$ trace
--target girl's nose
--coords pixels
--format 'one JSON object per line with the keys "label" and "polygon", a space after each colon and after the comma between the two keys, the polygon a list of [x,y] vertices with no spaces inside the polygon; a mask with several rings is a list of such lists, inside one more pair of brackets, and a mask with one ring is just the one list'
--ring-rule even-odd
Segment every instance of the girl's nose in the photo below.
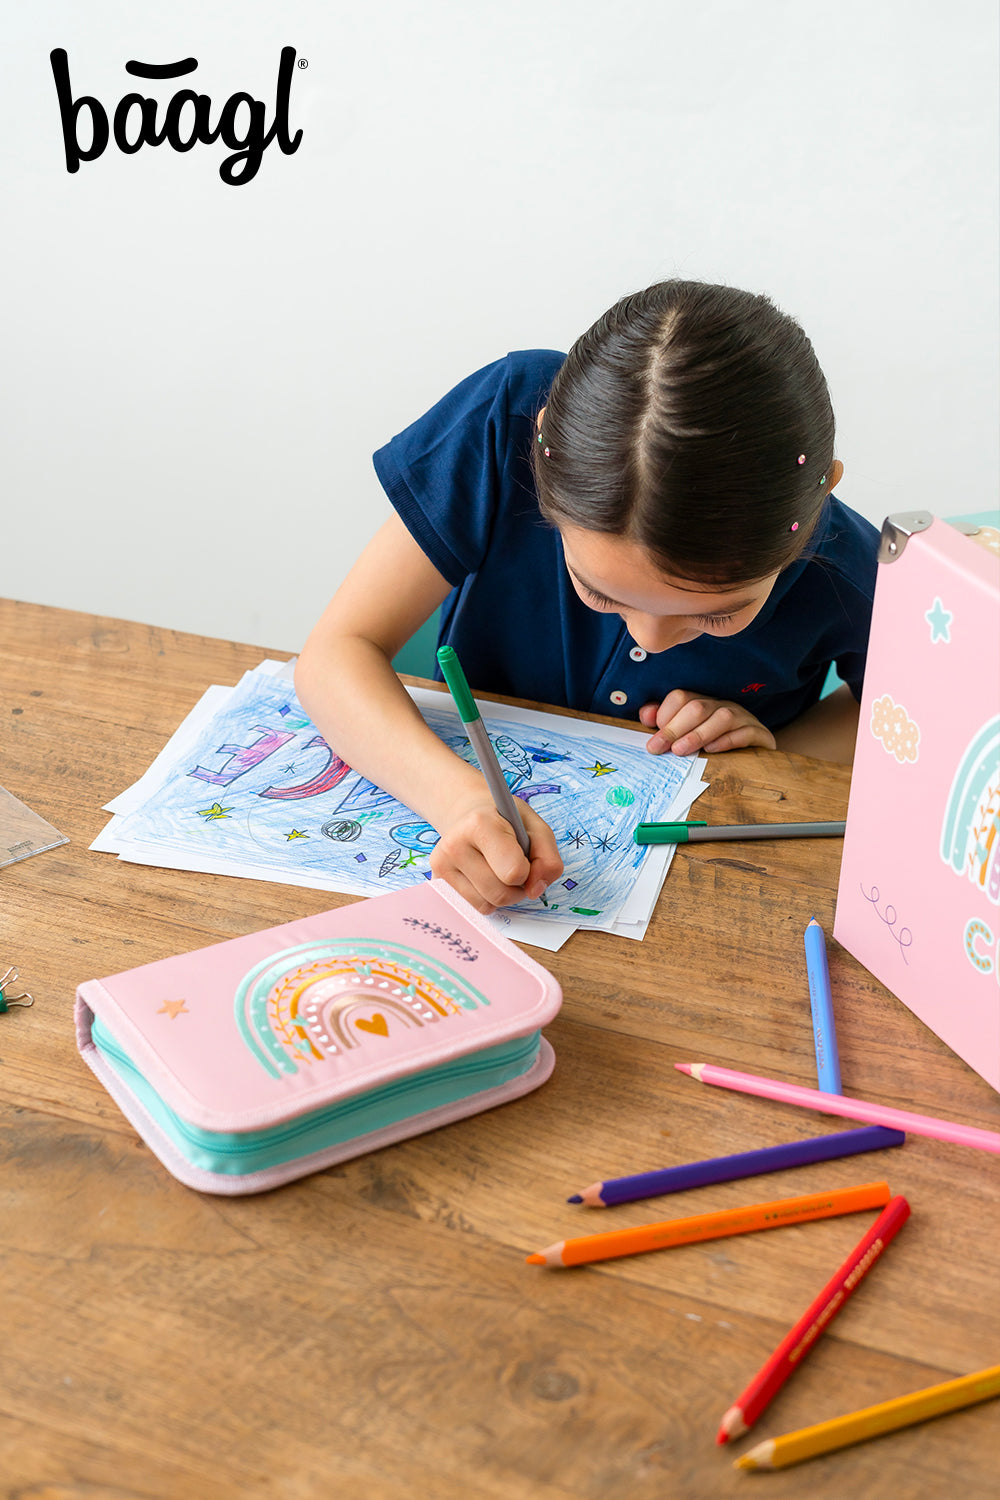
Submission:
{"label": "girl's nose", "polygon": [[663,652],[678,644],[694,638],[699,632],[692,630],[688,621],[683,617],[630,614],[626,621],[629,633],[638,646],[652,654]]}

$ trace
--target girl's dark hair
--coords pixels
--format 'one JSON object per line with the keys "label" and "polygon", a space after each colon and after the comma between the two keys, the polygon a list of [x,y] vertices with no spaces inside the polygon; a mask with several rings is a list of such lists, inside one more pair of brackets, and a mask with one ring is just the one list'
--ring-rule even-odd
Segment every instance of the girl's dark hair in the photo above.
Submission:
{"label": "girl's dark hair", "polygon": [[799,325],[763,296],[724,286],[671,279],[621,299],[574,344],[551,386],[542,425],[542,443],[533,443],[533,464],[542,513],[551,522],[624,537],[642,546],[666,573],[711,587],[755,581],[788,566],[803,550],[822,510],[834,446],[834,419],[827,386],[811,344]]}

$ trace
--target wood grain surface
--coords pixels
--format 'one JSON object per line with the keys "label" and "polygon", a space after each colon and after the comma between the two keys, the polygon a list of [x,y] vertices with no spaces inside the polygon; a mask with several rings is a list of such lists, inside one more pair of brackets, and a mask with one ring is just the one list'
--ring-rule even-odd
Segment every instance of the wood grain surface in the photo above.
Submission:
{"label": "wood grain surface", "polygon": [[[915,1136],[900,1148],[594,1212],[565,1202],[590,1181],[846,1128],[843,1121],[698,1085],[672,1063],[703,1060],[814,1085],[816,1073],[801,934],[813,915],[826,928],[845,1093],[1000,1130],[1000,1098],[831,939],[841,842],[815,839],[687,846],[678,851],[644,942],[581,931],[556,955],[529,949],[562,983],[564,1006],[547,1033],[558,1059],[552,1080],[526,1098],[253,1198],[221,1199],[185,1189],[160,1166],[76,1053],[71,1013],[77,983],[351,901],[290,886],[129,865],[87,848],[108,819],[101,805],[139,777],[209,683],[230,683],[272,651],[0,600],[0,784],[69,836],[70,843],[0,870],[0,964],[15,963],[37,1004],[0,1016],[2,1379],[0,1383],[0,1494],[19,1500],[476,1500],[711,1500],[766,1489],[769,1496],[870,1500],[996,1496],[1000,1406],[993,1402],[772,1475],[734,1473],[730,1460],[755,1441],[995,1363],[1000,1357],[998,1158]],[[722,1414],[873,1220],[868,1213],[557,1272],[524,1265],[524,1255],[563,1237],[883,1178],[910,1200],[913,1219],[749,1437],[722,1450],[713,1441]],[[848,770],[775,752],[744,751],[711,759],[698,815],[721,823],[842,818],[847,810]]]}

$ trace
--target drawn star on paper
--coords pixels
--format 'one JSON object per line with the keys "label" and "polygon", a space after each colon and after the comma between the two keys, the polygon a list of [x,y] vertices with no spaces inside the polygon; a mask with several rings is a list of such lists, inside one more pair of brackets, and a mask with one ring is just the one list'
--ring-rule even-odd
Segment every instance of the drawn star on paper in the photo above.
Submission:
{"label": "drawn star on paper", "polygon": [[217,820],[228,816],[232,810],[232,807],[224,808],[216,801],[211,807],[207,809],[197,810],[199,816],[202,816],[207,821]]}
{"label": "drawn star on paper", "polygon": [[587,841],[587,835],[581,831],[574,831],[567,834],[567,842],[572,844],[576,848],[581,848]]}
{"label": "drawn star on paper", "polygon": [[950,624],[953,618],[952,612],[946,611],[940,598],[935,597],[932,609],[926,612],[924,617],[931,627],[931,643],[941,641],[947,644],[950,643]]}
{"label": "drawn star on paper", "polygon": [[180,1014],[190,1014],[186,1007],[186,1003],[184,999],[178,1000],[165,1000],[157,1014],[167,1013],[172,1020]]}
{"label": "drawn star on paper", "polygon": [[585,768],[591,772],[596,777],[613,772],[617,769],[610,765],[606,765],[596,760],[594,766]]}
{"label": "drawn star on paper", "polygon": [[293,829],[286,837],[286,841],[290,841],[294,839],[303,838],[308,838],[309,834],[306,832],[297,830],[293,828]]}

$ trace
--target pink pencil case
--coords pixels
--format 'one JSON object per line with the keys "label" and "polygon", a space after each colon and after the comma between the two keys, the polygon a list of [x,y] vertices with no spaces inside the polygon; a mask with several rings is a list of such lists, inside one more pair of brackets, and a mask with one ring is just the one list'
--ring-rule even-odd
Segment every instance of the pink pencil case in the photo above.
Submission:
{"label": "pink pencil case", "polygon": [[498,933],[445,883],[432,881],[79,985],[76,1003],[77,1040],[82,1056],[165,1167],[188,1187],[219,1194],[254,1193],[518,1097],[542,1084],[552,1071],[555,1056],[540,1031],[561,1007],[561,990],[550,974]]}

